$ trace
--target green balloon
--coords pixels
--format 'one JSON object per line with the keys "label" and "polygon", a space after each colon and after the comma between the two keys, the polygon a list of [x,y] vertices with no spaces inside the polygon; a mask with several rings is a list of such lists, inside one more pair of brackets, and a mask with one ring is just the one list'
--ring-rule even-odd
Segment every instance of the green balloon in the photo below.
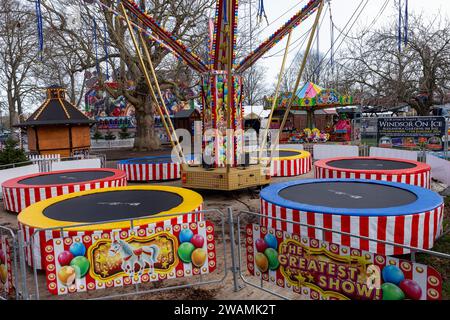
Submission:
{"label": "green balloon", "polygon": [[273,271],[277,270],[280,264],[279,265],[278,257],[278,253],[275,249],[271,248],[267,248],[269,249],[266,249],[264,254],[265,254],[268,260],[269,264],[269,268],[272,272]]}
{"label": "green balloon", "polygon": [[75,257],[70,263],[70,266],[74,268],[76,272],[77,278],[82,278],[86,275],[89,270],[90,266],[90,264],[87,258],[83,256],[77,256],[79,257]]}
{"label": "green balloon", "polygon": [[195,249],[195,247],[192,243],[188,242],[181,244],[178,249],[178,255],[181,260],[185,263],[191,263],[192,261],[192,257],[191,259],[192,254]]}
{"label": "green balloon", "polygon": [[405,295],[403,291],[397,286],[391,283],[385,283],[380,287],[382,288],[383,300],[398,301],[403,300],[405,299]]}

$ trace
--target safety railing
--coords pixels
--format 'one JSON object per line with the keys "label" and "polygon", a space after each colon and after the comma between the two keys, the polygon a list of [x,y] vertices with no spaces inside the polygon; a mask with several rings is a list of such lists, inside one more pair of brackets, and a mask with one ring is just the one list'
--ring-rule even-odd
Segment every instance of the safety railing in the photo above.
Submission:
{"label": "safety railing", "polygon": [[[163,278],[165,279],[160,283],[151,281],[147,283],[141,282],[137,282],[130,285],[130,289],[125,289],[125,285],[115,292],[113,288],[106,290],[92,290],[90,295],[82,292],[70,294],[70,297],[80,297],[84,299],[99,300],[125,298],[131,296],[195,287],[218,284],[223,283],[227,276],[229,269],[228,255],[226,241],[226,226],[231,218],[218,210],[204,210],[194,212],[166,215],[163,222],[163,230],[170,226],[168,224],[172,219],[178,219],[178,221],[187,220],[191,217],[195,217],[195,222],[199,224],[207,222],[209,218],[219,219],[217,224],[211,225],[214,231],[213,238],[214,253],[208,252],[208,262],[214,261],[214,272],[200,273],[196,275],[191,271],[192,277],[187,278],[169,277],[167,273]],[[130,227],[125,229],[119,229],[116,233],[125,232],[129,234],[138,234],[146,228],[155,230],[159,228],[156,223],[143,226],[137,223],[145,219],[150,219],[154,217],[150,216],[136,219],[124,219],[84,224],[72,225],[67,227],[59,228],[36,229],[29,238],[28,241],[23,241],[24,237],[23,232],[20,230],[20,236],[23,242],[22,245],[24,256],[28,249],[33,260],[32,274],[23,285],[23,298],[35,300],[57,298],[53,296],[44,288],[48,286],[42,284],[43,278],[37,267],[39,256],[36,252],[36,241],[38,241],[40,234],[53,234],[57,231],[60,240],[72,237],[71,230],[86,228],[90,230],[95,230],[97,225],[112,224],[129,223]],[[193,221],[184,223],[172,224],[172,227],[176,226],[189,225]],[[220,261],[221,270],[215,271],[220,268],[216,258],[218,256],[223,257],[223,261]],[[99,229],[93,233],[89,232],[85,233],[93,237],[96,233],[100,234],[102,231]],[[220,239],[221,247],[215,244],[216,239]],[[115,230],[107,230],[103,232],[112,234]],[[171,285],[165,286],[168,281],[172,282]],[[149,288],[151,283],[154,283],[153,288]],[[181,283],[184,279],[188,283]],[[208,248],[210,248],[211,243],[208,243]],[[215,229],[217,225],[219,230]],[[47,243],[46,249],[49,248]],[[176,255],[176,252],[171,252]]]}
{"label": "safety railing", "polygon": [[[266,221],[276,221],[285,224],[306,228],[309,230],[320,230],[322,233],[322,239],[325,239],[325,233],[335,234],[349,237],[355,239],[365,240],[379,244],[405,249],[411,252],[410,257],[410,261],[414,263],[418,254],[424,254],[432,257],[450,260],[450,254],[438,252],[400,244],[388,241],[384,241],[351,233],[343,232],[327,228],[280,218],[274,217],[269,217],[263,214],[246,211],[242,211],[236,216],[237,248],[237,264],[234,269],[235,283],[235,291],[243,287],[239,284],[239,280],[246,285],[270,294],[279,298],[287,300],[299,298],[296,294],[286,294],[286,290],[281,289],[275,285],[266,282],[261,278],[251,277],[246,266],[248,257],[243,249],[247,245],[242,241],[247,238],[241,235],[246,234],[246,227],[242,225],[243,217],[249,220],[259,220],[261,227],[271,229],[266,225],[272,225]],[[444,282],[448,282],[450,279],[444,279]],[[307,235],[302,238],[307,238]]]}
{"label": "safety railing", "polygon": [[[232,290],[238,292],[247,286],[281,299],[300,299],[298,293],[290,286],[282,286],[249,272],[248,265],[248,248],[249,226],[271,230],[269,221],[274,221],[283,226],[292,226],[292,229],[315,231],[316,237],[324,239],[326,234],[345,236],[349,238],[349,243],[356,239],[407,250],[410,254],[399,257],[385,257],[387,261],[393,259],[408,261],[413,265],[425,256],[449,261],[450,254],[399,244],[323,227],[275,217],[269,217],[260,213],[244,211],[234,214],[232,208],[228,208],[226,213],[219,210],[211,210],[167,215],[161,225],[154,223],[142,226],[139,222],[146,218],[117,220],[75,225],[64,227],[34,230],[31,235],[25,236],[21,229],[16,234],[8,228],[0,227],[0,239],[8,238],[10,263],[9,272],[13,290],[6,294],[0,289],[0,299],[23,299],[28,300],[73,298],[98,300],[103,299],[115,299],[188,288],[224,284],[231,273],[232,279]],[[215,267],[207,271],[194,274],[192,268],[189,276],[185,273],[178,277],[164,277],[158,280],[145,282],[141,281],[132,282],[125,286],[126,275],[115,277],[114,281],[121,280],[122,284],[117,289],[113,286],[106,291],[95,287],[90,290],[82,290],[60,295],[57,290],[51,291],[52,285],[47,281],[58,276],[54,269],[58,252],[62,252],[60,247],[64,244],[65,248],[79,239],[90,243],[86,250],[96,250],[94,241],[84,239],[85,235],[93,239],[97,235],[100,240],[109,238],[110,250],[114,239],[124,239],[128,241],[139,239],[144,243],[153,241],[154,236],[167,233],[169,238],[178,239],[181,245],[180,231],[185,225],[189,229],[196,227],[203,230],[212,227],[211,233],[205,233],[206,248],[209,248],[207,264]],[[39,260],[45,257],[35,253],[37,241],[42,241],[42,234],[51,236],[39,253],[46,252],[47,263],[43,274],[37,267]],[[309,238],[301,232],[297,234],[288,235],[288,231],[281,231],[284,237],[319,242],[323,240]],[[111,224],[120,225],[127,222],[127,227],[104,230],[98,225]],[[31,256],[33,260],[32,267],[26,266]],[[444,273],[443,283],[450,281]],[[185,263],[178,265],[186,272]],[[106,285],[107,280],[96,282]],[[81,283],[75,282],[76,290]],[[372,257],[380,257],[374,253]],[[106,233],[109,237],[103,238]],[[361,254],[367,251],[360,250]],[[154,274],[149,272],[149,277]],[[85,232],[79,230],[91,230]]]}
{"label": "safety railing", "polygon": [[18,267],[19,260],[18,253],[18,242],[13,230],[4,226],[0,226],[0,300],[18,299],[21,297],[21,293],[19,283],[21,276],[18,272],[19,268]]}

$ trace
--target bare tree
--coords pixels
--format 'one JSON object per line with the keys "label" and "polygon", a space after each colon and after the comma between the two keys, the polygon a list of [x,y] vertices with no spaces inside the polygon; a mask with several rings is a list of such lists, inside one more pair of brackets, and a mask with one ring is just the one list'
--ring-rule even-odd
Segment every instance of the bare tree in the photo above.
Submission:
{"label": "bare tree", "polygon": [[[136,110],[137,132],[135,142],[135,148],[139,150],[150,150],[159,148],[160,144],[159,138],[154,130],[155,102],[150,98],[149,89],[143,76],[143,71],[129,36],[125,22],[105,7],[111,8],[117,12],[121,12],[115,0],[100,0],[104,6],[92,5],[80,5],[79,9],[81,13],[81,28],[75,30],[69,27],[68,19],[61,10],[61,6],[72,4],[70,0],[59,0],[59,7],[55,7],[52,3],[45,3],[45,19],[52,33],[52,41],[57,42],[62,52],[75,59],[67,64],[69,79],[75,79],[75,73],[84,73],[84,71],[99,67],[100,75],[104,72],[105,63],[109,63],[112,69],[116,71],[115,80],[119,83],[118,90],[103,85],[106,79],[99,77],[99,84],[115,98],[123,94]],[[140,2],[140,6],[143,11],[148,11],[159,24],[172,32],[176,38],[181,40],[194,51],[201,49],[205,42],[207,32],[207,12],[213,8],[210,0],[191,1],[187,0],[180,1],[172,0],[168,1],[152,0]],[[180,66],[164,47],[153,41],[147,40],[143,42],[139,41],[139,47],[146,46],[150,53],[152,61],[157,71],[158,80],[163,87],[170,87],[172,91],[182,99],[186,86],[185,81],[193,82],[197,80],[192,71],[186,68],[177,72],[168,72],[168,69],[173,70]],[[101,27],[105,22],[109,37],[108,47],[110,51],[108,56],[103,52],[95,54],[95,48],[92,39],[94,17],[97,22],[97,34],[103,34]],[[178,74],[182,71],[185,75],[181,81],[167,76]],[[105,39],[99,36],[97,46],[103,48]],[[131,80],[135,83],[135,87],[130,89],[129,84]]]}
{"label": "bare tree", "polygon": [[[322,54],[319,55],[310,53],[308,56],[304,71],[303,72],[300,86],[301,85],[308,82],[312,82],[318,85],[325,86],[329,81],[327,72],[321,72],[321,66],[325,60]],[[281,92],[291,92],[294,88],[301,66],[303,59],[304,54],[298,54],[293,60],[290,65],[287,65],[286,69],[283,76],[281,84]]]}
{"label": "bare tree", "polygon": [[419,115],[428,116],[432,105],[444,103],[450,86],[450,23],[440,17],[433,17],[429,22],[421,15],[410,17],[409,38],[406,47],[399,51],[398,44],[397,28],[394,24],[366,33],[359,37],[353,37],[343,58],[339,62],[342,67],[341,78],[356,94],[360,95],[364,104],[389,106],[408,105],[415,109]]}
{"label": "bare tree", "polygon": [[35,37],[29,21],[34,19],[34,15],[30,12],[29,8],[20,1],[14,0],[0,0],[0,88],[6,93],[9,115],[9,123],[11,126],[18,123],[24,111],[23,105],[26,98],[33,96],[36,92],[36,86],[31,76],[34,66],[38,60],[37,47],[37,41]]}
{"label": "bare tree", "polygon": [[243,75],[243,84],[244,104],[249,106],[262,105],[264,102],[264,98],[268,95],[267,91],[266,78],[266,68],[258,64],[248,69]]}

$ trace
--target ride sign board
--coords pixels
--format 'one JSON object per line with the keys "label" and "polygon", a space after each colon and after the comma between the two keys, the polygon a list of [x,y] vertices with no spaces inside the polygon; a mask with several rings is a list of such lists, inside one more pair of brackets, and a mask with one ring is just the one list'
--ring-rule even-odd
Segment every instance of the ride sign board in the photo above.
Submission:
{"label": "ride sign board", "polygon": [[389,148],[393,147],[408,148],[414,148],[424,147],[429,150],[438,151],[443,150],[447,134],[446,133],[446,121],[445,117],[421,117],[395,118],[378,118],[377,122],[378,142],[379,146]]}
{"label": "ride sign board", "polygon": [[304,237],[253,224],[246,227],[246,235],[247,268],[250,274],[280,287],[289,289],[301,295],[304,300],[402,300],[406,299],[419,300],[440,300],[442,296],[442,278],[436,270],[427,266],[396,258],[379,255],[364,251]]}
{"label": "ride sign board", "polygon": [[214,227],[212,223],[204,221],[193,223],[188,223],[180,225],[155,224],[116,231],[84,232],[72,237],[53,239],[47,242],[45,249],[47,288],[53,295],[58,295],[124,286],[206,274],[214,272],[216,268],[216,258],[214,232]]}

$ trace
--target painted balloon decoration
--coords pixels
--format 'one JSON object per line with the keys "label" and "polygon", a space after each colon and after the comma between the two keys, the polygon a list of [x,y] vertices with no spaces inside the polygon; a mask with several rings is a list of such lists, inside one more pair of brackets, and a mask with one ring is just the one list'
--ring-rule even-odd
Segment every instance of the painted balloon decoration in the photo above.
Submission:
{"label": "painted balloon decoration", "polygon": [[394,265],[390,265],[385,267],[382,271],[382,277],[384,282],[381,287],[383,300],[392,300],[396,301],[408,299],[415,300],[420,300],[422,296],[422,289],[416,281],[408,279],[405,279],[405,276],[401,269]]}
{"label": "painted balloon decoration", "polygon": [[0,281],[4,284],[5,284],[8,278],[8,272],[6,264],[6,257],[4,251],[0,249]]}
{"label": "painted balloon decoration", "polygon": [[258,239],[255,241],[255,245],[257,253],[255,257],[255,262],[257,267],[262,273],[266,273],[268,271],[274,271],[278,269],[280,264],[278,258],[278,241],[276,237],[272,234],[268,234],[262,239]]}
{"label": "painted balloon decoration", "polygon": [[177,252],[178,256],[182,262],[187,264],[192,263],[195,267],[200,268],[204,265],[207,259],[207,252],[204,247],[205,243],[205,240],[203,236],[199,234],[195,234],[189,229],[184,229],[179,233],[178,237],[180,244]]}
{"label": "painted balloon decoration", "polygon": [[57,258],[58,262],[61,267],[58,272],[58,278],[61,283],[67,286],[73,285],[77,279],[81,279],[85,277],[89,271],[90,267],[90,262],[85,256],[86,252],[86,248],[84,244],[80,242],[74,242],[69,248],[69,250],[64,251],[59,254]]}

